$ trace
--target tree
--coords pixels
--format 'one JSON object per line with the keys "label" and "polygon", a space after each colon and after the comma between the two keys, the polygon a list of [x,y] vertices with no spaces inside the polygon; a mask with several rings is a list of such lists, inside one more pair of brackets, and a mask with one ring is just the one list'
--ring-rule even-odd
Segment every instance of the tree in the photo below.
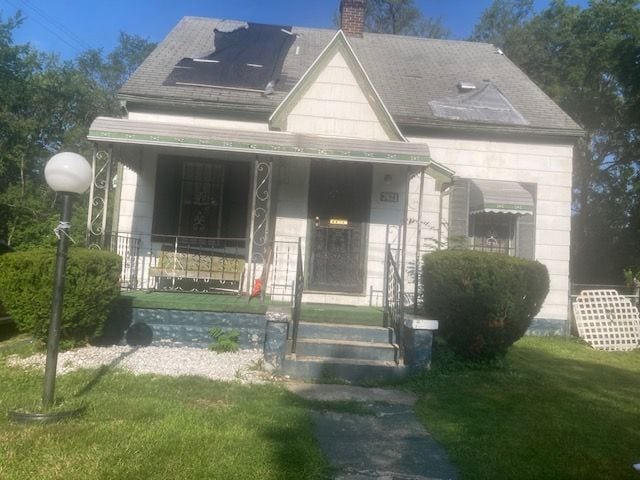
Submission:
{"label": "tree", "polygon": [[425,17],[415,4],[414,0],[369,0],[366,5],[365,16],[365,31],[380,33],[437,38],[446,38],[450,37],[450,31],[443,26],[441,18]]}
{"label": "tree", "polygon": [[22,21],[22,17],[18,14],[5,22],[0,22],[0,155],[0,237],[9,245],[29,245],[49,243],[50,239],[42,236],[43,228],[50,232],[54,225],[51,220],[55,215],[55,195],[44,187],[43,174],[44,161],[63,146],[75,149],[80,148],[78,130],[86,128],[86,119],[94,117],[99,112],[94,103],[96,97],[94,86],[69,63],[61,63],[54,57],[41,54],[28,45],[13,45],[12,32]]}
{"label": "tree", "polygon": [[492,4],[482,13],[481,17],[472,34],[470,40],[491,43],[500,47],[504,47],[505,41],[505,35],[516,28],[521,26],[533,15],[533,0],[494,0]]}
{"label": "tree", "polygon": [[118,115],[118,107],[116,99],[117,93],[130,76],[151,52],[155,48],[156,44],[136,35],[120,32],[117,47],[105,56],[102,49],[91,49],[80,54],[76,61],[79,70],[86,76],[92,80],[102,89],[107,101],[112,103],[107,109],[115,109],[112,114]]}
{"label": "tree", "polygon": [[[364,30],[368,32],[424,37],[429,38],[449,38],[451,34],[450,30],[444,26],[441,17],[425,17],[413,0],[368,0],[365,8]],[[340,23],[340,15],[337,11],[334,15],[334,24],[338,27]]]}
{"label": "tree", "polygon": [[[118,113],[116,91],[153,45],[135,36],[121,34],[118,46],[103,60],[99,52],[92,51],[81,55],[77,62],[62,62],[56,56],[42,54],[29,45],[16,45],[13,41],[13,32],[24,21],[19,13],[5,21],[0,20],[0,238],[10,245],[20,248],[51,243],[51,234],[58,211],[55,194],[47,189],[43,177],[44,163],[57,151],[67,149],[91,156],[91,146],[86,138],[90,123],[97,115]],[[76,236],[82,237],[82,230],[76,228]],[[82,219],[76,217],[79,226],[84,226]]]}
{"label": "tree", "polygon": [[0,18],[0,86],[0,150],[0,192],[4,190],[11,182],[20,177],[21,165],[24,165],[24,151],[26,147],[22,142],[21,131],[27,129],[33,120],[21,114],[22,104],[29,95],[29,85],[34,72],[39,66],[38,58],[28,46],[15,46],[12,42],[12,32],[22,22],[21,15],[17,14],[4,23]]}
{"label": "tree", "polygon": [[[640,247],[637,240],[640,229],[640,207],[637,193],[640,189],[640,55],[640,9],[637,0],[594,0],[584,9],[555,0],[547,9],[521,23],[516,22],[502,32],[504,52],[520,67],[551,97],[585,129],[585,135],[574,148],[574,210],[572,230],[572,279],[580,283],[600,283],[619,282],[622,278],[622,268],[640,263]],[[491,31],[481,20],[475,32]]]}

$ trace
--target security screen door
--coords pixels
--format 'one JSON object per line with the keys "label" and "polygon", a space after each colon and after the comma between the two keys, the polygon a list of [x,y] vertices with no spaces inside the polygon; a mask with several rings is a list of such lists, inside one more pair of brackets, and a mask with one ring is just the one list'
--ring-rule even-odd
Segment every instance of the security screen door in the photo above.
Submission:
{"label": "security screen door", "polygon": [[310,244],[308,248],[308,290],[351,293],[364,293],[365,272],[367,229],[369,219],[372,169],[371,165],[345,162],[328,162],[314,161],[311,165],[310,177],[308,211],[310,222]]}

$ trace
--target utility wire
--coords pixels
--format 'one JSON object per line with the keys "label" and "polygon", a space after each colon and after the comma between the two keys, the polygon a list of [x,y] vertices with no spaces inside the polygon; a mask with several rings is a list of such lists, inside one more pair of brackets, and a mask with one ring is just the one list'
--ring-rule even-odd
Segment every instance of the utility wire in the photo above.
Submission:
{"label": "utility wire", "polygon": [[[29,18],[33,20],[63,43],[72,49],[76,54],[81,52],[86,49],[81,41],[79,42],[71,37],[67,33],[67,38],[66,38],[56,31],[55,28],[60,28],[52,24],[52,27],[45,22],[51,22],[45,18],[43,21],[34,16]],[[6,3],[17,11],[21,10],[20,6],[11,0],[3,0]],[[26,8],[31,6],[25,3]],[[39,13],[34,10],[37,15]]]}
{"label": "utility wire", "polygon": [[94,48],[86,42],[74,32],[70,29],[64,24],[53,16],[50,15],[45,11],[34,4],[29,0],[21,0],[21,3],[25,5],[27,8],[31,8],[34,12],[40,16],[62,32],[79,45],[85,50]]}

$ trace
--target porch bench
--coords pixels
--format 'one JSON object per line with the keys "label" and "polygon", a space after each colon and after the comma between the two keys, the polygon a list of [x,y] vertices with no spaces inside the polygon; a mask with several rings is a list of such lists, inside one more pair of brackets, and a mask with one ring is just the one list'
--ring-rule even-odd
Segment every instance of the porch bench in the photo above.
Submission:
{"label": "porch bench", "polygon": [[169,278],[180,278],[196,280],[240,282],[245,266],[244,258],[233,256],[226,256],[216,252],[206,251],[186,252],[162,250],[158,258],[157,264],[149,269],[150,276]]}

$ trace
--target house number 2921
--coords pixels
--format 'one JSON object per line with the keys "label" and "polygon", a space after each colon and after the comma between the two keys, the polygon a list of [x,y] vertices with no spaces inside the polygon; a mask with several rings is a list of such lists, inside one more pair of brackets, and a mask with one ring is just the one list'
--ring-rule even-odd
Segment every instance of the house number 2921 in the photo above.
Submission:
{"label": "house number 2921", "polygon": [[380,201],[383,202],[389,202],[394,203],[399,201],[399,194],[396,192],[381,192],[380,195]]}

